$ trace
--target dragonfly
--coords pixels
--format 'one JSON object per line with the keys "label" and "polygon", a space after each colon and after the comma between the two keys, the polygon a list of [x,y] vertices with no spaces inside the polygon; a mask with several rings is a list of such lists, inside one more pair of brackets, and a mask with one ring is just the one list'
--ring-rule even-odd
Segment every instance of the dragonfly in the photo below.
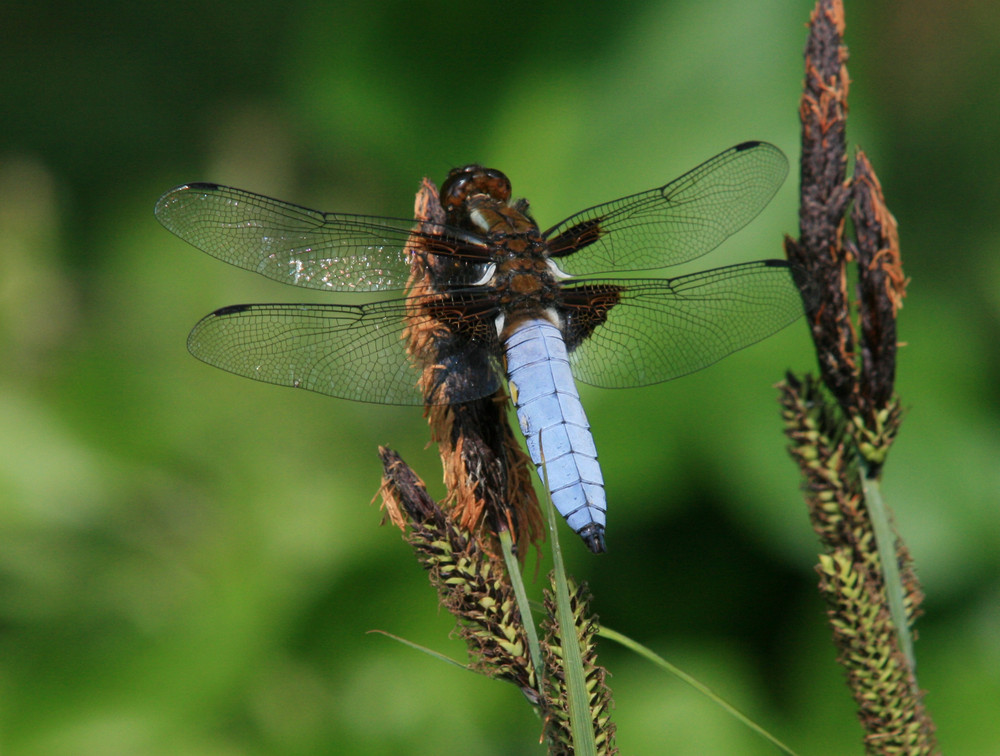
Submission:
{"label": "dragonfly", "polygon": [[[789,171],[786,156],[771,143],[752,141],[733,146],[663,186],[590,207],[542,231],[524,199],[512,199],[511,182],[502,172],[474,164],[452,170],[440,188],[441,221],[430,221],[321,212],[238,189],[207,183],[190,183],[167,191],[156,203],[155,216],[169,231],[215,258],[280,282],[309,289],[351,293],[404,291],[404,296],[355,304],[249,304],[224,307],[203,318],[188,335],[188,350],[199,360],[244,377],[356,401],[395,405],[469,402],[508,389],[528,451],[558,510],[594,553],[605,551],[607,501],[597,451],[576,382],[610,388],[646,386],[690,374],[770,335],[797,319],[803,311],[792,268],[783,260],[758,260],[666,278],[627,278],[618,274],[667,268],[705,255],[757,216],[775,194]],[[431,368],[440,372],[439,391],[418,390],[418,379],[428,366],[416,364],[404,338],[416,312],[431,313],[448,337],[447,357]],[[406,288],[414,263],[431,270],[432,288],[422,291]]]}

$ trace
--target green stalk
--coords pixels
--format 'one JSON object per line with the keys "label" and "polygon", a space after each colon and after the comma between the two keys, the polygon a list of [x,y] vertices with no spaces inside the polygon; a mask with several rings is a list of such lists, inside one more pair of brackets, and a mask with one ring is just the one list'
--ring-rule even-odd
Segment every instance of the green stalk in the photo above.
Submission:
{"label": "green stalk", "polygon": [[[568,583],[558,538],[556,518],[550,495],[546,495],[544,499],[549,528],[554,566],[553,570],[557,603],[557,613],[571,728],[574,752],[580,756],[596,756],[596,746],[593,721],[591,715],[582,658],[577,636],[575,618],[570,602]],[[545,488],[548,492],[548,479],[545,473]]]}

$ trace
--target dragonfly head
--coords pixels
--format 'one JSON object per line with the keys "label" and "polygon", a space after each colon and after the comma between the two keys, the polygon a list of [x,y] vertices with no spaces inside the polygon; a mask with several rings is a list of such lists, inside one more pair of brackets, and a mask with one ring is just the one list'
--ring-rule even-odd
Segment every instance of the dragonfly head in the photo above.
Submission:
{"label": "dragonfly head", "polygon": [[498,170],[486,168],[477,164],[471,164],[460,168],[453,169],[442,185],[440,191],[440,203],[448,215],[453,217],[456,213],[460,213],[470,197],[483,195],[505,204],[509,201],[511,194],[511,184],[507,176]]}

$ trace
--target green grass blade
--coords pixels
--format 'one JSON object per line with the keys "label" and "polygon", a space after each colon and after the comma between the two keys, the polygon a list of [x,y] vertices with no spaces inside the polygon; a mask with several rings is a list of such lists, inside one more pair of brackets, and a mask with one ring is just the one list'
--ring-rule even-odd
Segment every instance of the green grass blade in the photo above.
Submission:
{"label": "green grass blade", "polygon": [[500,532],[500,539],[502,550],[509,576],[528,641],[530,657],[535,670],[536,684],[539,691],[544,690],[544,669],[538,635],[532,612],[520,571],[520,566],[513,552],[511,535],[509,531],[505,530]]}
{"label": "green grass blade", "polygon": [[904,602],[904,591],[900,575],[896,546],[896,539],[890,524],[888,514],[882,498],[878,480],[869,477],[863,468],[861,477],[865,499],[874,531],[891,618],[897,632],[901,649],[911,669],[916,670],[912,636],[906,616]]}
{"label": "green grass blade", "polygon": [[456,666],[467,671],[476,671],[471,667],[449,657],[441,653],[428,648],[386,631],[376,629],[368,631],[369,634],[380,634],[428,655]]}
{"label": "green grass blade", "polygon": [[716,693],[710,688],[668,662],[650,649],[628,637],[606,627],[602,626],[599,631],[600,635],[618,643],[652,662],[665,671],[673,675],[707,697],[743,724],[770,742],[783,752],[792,756],[798,756],[795,752]]}

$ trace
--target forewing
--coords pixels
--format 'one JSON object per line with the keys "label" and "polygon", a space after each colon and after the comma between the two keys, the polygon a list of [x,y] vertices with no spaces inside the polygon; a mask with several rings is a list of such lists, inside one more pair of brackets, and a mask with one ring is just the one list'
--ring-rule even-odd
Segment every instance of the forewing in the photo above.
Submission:
{"label": "forewing", "polygon": [[775,194],[788,172],[788,161],[778,147],[762,142],[746,142],[725,151],[662,187],[626,197],[582,211],[545,232],[552,256],[562,270],[571,275],[582,275],[662,268],[695,259],[709,252],[759,214]]}
{"label": "forewing", "polygon": [[[765,260],[725,267],[670,279],[624,279],[587,282],[585,289],[612,291],[616,303],[600,313],[596,327],[569,355],[575,376],[582,382],[601,387],[616,388],[642,386],[670,380],[701,369],[776,332],[802,315],[802,304],[789,267],[782,261]],[[586,320],[586,312],[576,319]]]}
{"label": "forewing", "polygon": [[[416,221],[411,220],[324,213],[230,187],[204,183],[182,185],[165,193],[156,203],[155,216],[166,228],[190,244],[223,261],[281,282],[307,288],[334,291],[363,291],[403,289],[410,270],[405,248]],[[426,236],[435,243],[431,248],[442,253],[461,246],[465,240],[450,238],[448,228],[432,227]]]}

